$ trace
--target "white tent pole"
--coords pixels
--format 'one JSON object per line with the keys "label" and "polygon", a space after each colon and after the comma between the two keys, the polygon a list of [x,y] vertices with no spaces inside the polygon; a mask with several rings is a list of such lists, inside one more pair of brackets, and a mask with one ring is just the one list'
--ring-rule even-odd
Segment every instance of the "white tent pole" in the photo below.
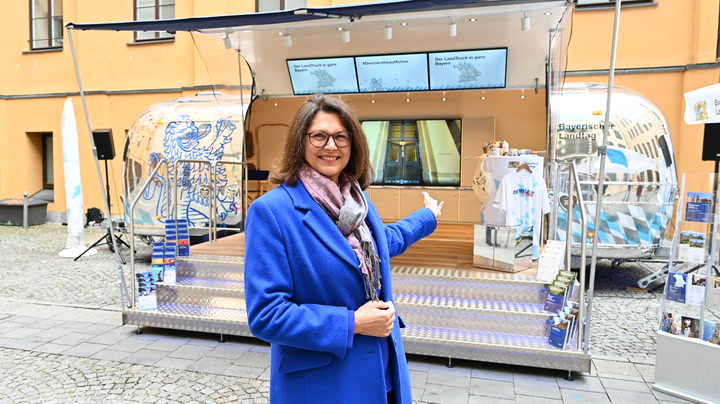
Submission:
{"label": "white tent pole", "polygon": [[92,135],[92,127],[89,115],[89,112],[80,73],[79,65],[75,49],[71,28],[67,28],[67,32],[77,80],[79,87],[79,92],[82,102],[86,121],[88,137],[89,136],[95,162],[96,170],[100,187],[102,193],[106,211],[108,215],[108,226],[118,266],[118,280],[120,288],[121,307],[125,308],[125,293],[126,293],[122,259],[119,247],[117,243],[111,216],[110,218],[110,202],[107,195],[97,154],[97,150]]}
{"label": "white tent pole", "polygon": [[[608,82],[606,107],[604,123],[602,144],[598,146],[598,152],[600,160],[600,164],[594,222],[594,233],[591,258],[590,277],[588,284],[588,290],[586,298],[587,302],[587,313],[585,333],[585,338],[586,344],[589,344],[593,294],[594,290],[594,284],[597,259],[597,251],[601,216],[606,159],[611,107],[611,99],[614,83],[618,35],[620,20],[620,13],[622,0],[616,0],[613,34]],[[583,240],[580,242],[585,242],[586,235],[582,235]],[[584,261],[581,265],[585,265]]]}

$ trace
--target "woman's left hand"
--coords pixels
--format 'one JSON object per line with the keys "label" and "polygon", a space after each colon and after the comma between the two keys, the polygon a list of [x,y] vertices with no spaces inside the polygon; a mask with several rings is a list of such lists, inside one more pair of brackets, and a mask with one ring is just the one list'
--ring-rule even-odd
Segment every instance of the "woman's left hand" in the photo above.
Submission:
{"label": "woman's left hand", "polygon": [[428,192],[424,191],[422,192],[424,199],[424,206],[430,209],[434,213],[436,218],[441,216],[441,212],[444,204],[444,201],[439,202],[431,197]]}

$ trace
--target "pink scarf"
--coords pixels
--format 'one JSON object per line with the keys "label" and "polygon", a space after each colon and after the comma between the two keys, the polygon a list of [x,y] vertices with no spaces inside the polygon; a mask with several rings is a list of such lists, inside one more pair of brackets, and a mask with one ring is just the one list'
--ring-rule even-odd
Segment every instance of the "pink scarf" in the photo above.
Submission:
{"label": "pink scarf", "polygon": [[338,228],[348,241],[359,259],[361,270],[365,277],[365,291],[368,298],[374,300],[378,299],[377,293],[381,286],[379,267],[380,260],[376,253],[373,238],[365,221],[368,211],[368,204],[357,181],[350,182],[346,173],[342,172],[340,176],[339,186],[330,179],[319,173],[305,163],[298,172],[298,176],[311,196],[325,211],[336,224]]}

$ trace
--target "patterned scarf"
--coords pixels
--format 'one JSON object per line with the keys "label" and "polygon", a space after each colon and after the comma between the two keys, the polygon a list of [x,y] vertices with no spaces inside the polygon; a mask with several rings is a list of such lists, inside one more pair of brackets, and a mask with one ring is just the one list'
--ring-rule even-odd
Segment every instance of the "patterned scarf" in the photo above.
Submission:
{"label": "patterned scarf", "polygon": [[380,260],[376,253],[373,238],[365,221],[368,211],[368,204],[357,181],[350,181],[346,173],[342,172],[340,176],[339,186],[330,179],[319,173],[305,163],[298,172],[299,178],[312,197],[325,211],[336,224],[338,228],[346,238],[358,257],[364,278],[366,297],[373,300],[378,300],[377,292],[381,287],[381,278],[379,268]]}

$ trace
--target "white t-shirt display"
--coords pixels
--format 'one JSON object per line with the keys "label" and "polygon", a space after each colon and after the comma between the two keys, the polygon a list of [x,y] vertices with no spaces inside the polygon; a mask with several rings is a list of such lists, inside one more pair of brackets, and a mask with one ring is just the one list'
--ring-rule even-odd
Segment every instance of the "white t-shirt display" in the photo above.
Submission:
{"label": "white t-shirt display", "polygon": [[493,206],[505,213],[505,222],[507,226],[517,227],[517,234],[527,233],[533,228],[533,248],[532,259],[537,259],[539,255],[540,225],[542,221],[542,215],[549,213],[550,209],[548,194],[544,180],[538,173],[525,171],[512,171],[503,177],[494,199]]}

